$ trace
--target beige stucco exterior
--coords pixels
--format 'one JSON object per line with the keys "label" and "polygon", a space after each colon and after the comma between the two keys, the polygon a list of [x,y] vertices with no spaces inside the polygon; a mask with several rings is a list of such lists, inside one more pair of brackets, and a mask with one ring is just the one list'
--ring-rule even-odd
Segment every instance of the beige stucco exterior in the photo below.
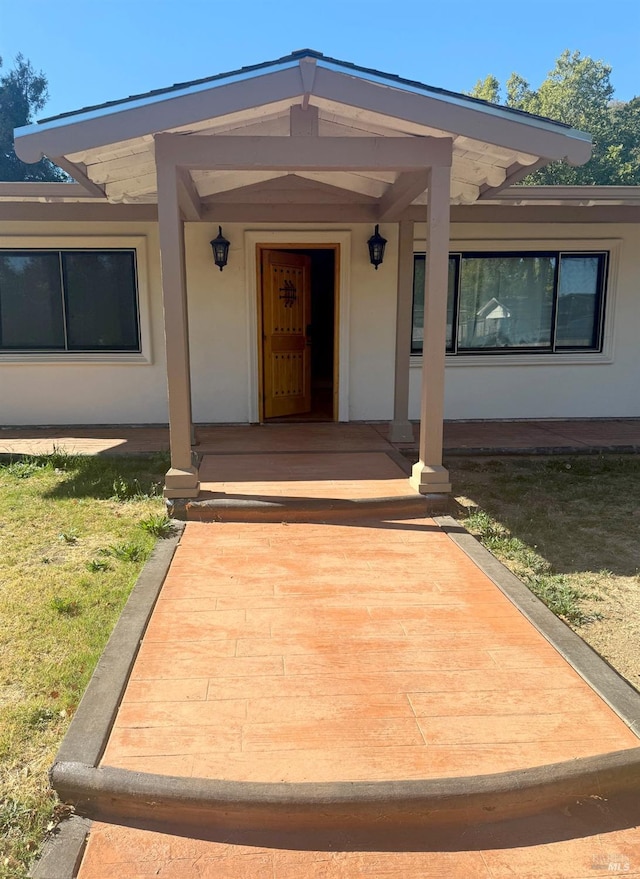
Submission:
{"label": "beige stucco exterior", "polygon": [[[213,266],[209,241],[218,232],[213,223],[186,224],[186,254],[193,411],[195,423],[246,422],[255,419],[256,353],[255,318],[250,312],[256,279],[248,278],[247,237],[284,242],[334,231],[350,241],[349,280],[345,361],[339,365],[346,383],[347,407],[342,416],[349,420],[390,420],[393,415],[397,277],[397,223],[380,227],[388,242],[384,264],[375,272],[369,263],[366,242],[371,232],[370,225],[290,224],[285,226],[228,224],[223,228],[231,243],[228,267],[221,273]],[[451,249],[472,244],[474,248],[501,249],[525,245],[534,249],[554,243],[556,248],[605,247],[612,252],[607,297],[604,353],[600,354],[447,358],[445,385],[445,419],[640,417],[640,359],[637,355],[640,324],[640,226],[636,224],[513,224],[453,223],[451,230]],[[124,424],[166,423],[168,419],[164,332],[157,227],[155,223],[4,222],[0,226],[3,246],[43,247],[107,246],[125,241],[138,248],[143,355],[0,355],[0,422],[4,425],[53,424]],[[409,417],[419,418],[420,358],[411,358]],[[423,250],[425,228],[415,224],[415,251]]]}

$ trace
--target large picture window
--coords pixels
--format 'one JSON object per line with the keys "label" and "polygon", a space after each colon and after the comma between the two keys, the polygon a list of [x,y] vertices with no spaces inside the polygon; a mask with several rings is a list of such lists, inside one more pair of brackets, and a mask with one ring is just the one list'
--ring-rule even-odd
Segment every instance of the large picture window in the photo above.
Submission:
{"label": "large picture window", "polygon": [[140,339],[135,250],[0,250],[0,352],[140,352]]}
{"label": "large picture window", "polygon": [[[546,251],[542,252],[470,252],[449,254],[446,350],[448,354],[549,353],[601,350],[604,300],[608,252],[579,252]],[[422,353],[424,306],[425,255],[416,254],[414,258],[414,282],[412,354]]]}

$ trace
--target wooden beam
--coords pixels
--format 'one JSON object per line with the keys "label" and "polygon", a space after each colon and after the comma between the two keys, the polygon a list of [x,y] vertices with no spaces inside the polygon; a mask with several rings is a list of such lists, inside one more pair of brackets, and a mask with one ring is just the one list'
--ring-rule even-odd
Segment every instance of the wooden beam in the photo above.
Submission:
{"label": "wooden beam", "polygon": [[438,168],[429,171],[429,190],[427,216],[423,345],[420,420],[419,459],[412,469],[411,485],[421,493],[449,493],[451,489],[447,470],[443,466],[443,431],[445,360],[450,233],[450,169]]}
{"label": "wooden beam", "polygon": [[184,225],[181,219],[178,196],[178,182],[174,167],[158,164],[158,228],[160,247],[161,279],[163,299],[171,461],[171,467],[165,478],[165,496],[178,497],[196,497],[199,490],[198,471],[192,460],[191,449],[192,420],[188,317],[186,293],[186,267],[184,233]]}
{"label": "wooden beam", "polygon": [[[25,198],[36,199],[40,201],[55,202],[64,199],[96,199],[95,195],[89,193],[78,182],[30,182],[16,181],[18,182],[0,182],[0,198],[20,199]],[[99,198],[104,199],[104,193]]]}
{"label": "wooden beam", "polygon": [[107,222],[157,222],[157,208],[155,204],[114,204],[104,201],[98,202],[69,202],[65,203],[55,202],[50,203],[34,202],[0,202],[0,220],[14,221],[71,221],[90,222],[94,221]]}
{"label": "wooden beam", "polygon": [[292,106],[290,109],[290,136],[318,136],[318,111],[317,107],[309,106],[305,108],[301,106]]}
{"label": "wooden beam", "polygon": [[479,186],[471,184],[467,182],[456,179],[451,179],[451,185],[450,198],[453,203],[470,204],[474,203],[479,197],[481,191]]}
{"label": "wooden beam", "polygon": [[85,165],[81,163],[71,163],[62,155],[51,160],[69,175],[92,196],[96,197],[107,198],[104,188],[98,185],[87,176],[87,169]]}
{"label": "wooden beam", "polygon": [[185,169],[179,168],[177,172],[178,196],[181,210],[185,219],[189,221],[198,221],[201,217],[202,205],[198,192],[190,175]]}
{"label": "wooden beam", "polygon": [[398,213],[411,204],[415,198],[426,190],[428,182],[428,171],[406,172],[400,174],[395,182],[387,190],[380,200],[379,207],[379,221],[382,222],[396,217]]}
{"label": "wooden beam", "polygon": [[608,224],[623,223],[636,224],[640,223],[640,205],[596,205],[589,207],[574,205],[515,205],[478,202],[471,206],[452,206],[452,221],[458,223],[505,223],[509,224],[526,223],[539,224],[562,223],[599,223]]}
{"label": "wooden beam", "polygon": [[503,189],[519,181],[540,168],[544,167],[548,164],[543,158],[536,162],[523,167],[520,162],[516,162],[506,170],[504,179],[500,187],[491,187],[487,185],[480,187],[479,199],[490,198],[496,193],[496,189]]}
{"label": "wooden beam", "polygon": [[[203,207],[202,220],[214,223],[250,222],[255,223],[285,223],[289,222],[312,223],[363,223],[372,224],[377,222],[377,205],[339,204],[285,204],[273,203],[269,204],[239,203],[235,204],[208,202]],[[422,208],[422,220],[424,217],[424,208]]]}
{"label": "wooden beam", "polygon": [[378,170],[422,170],[426,167],[450,167],[452,158],[452,142],[451,138],[409,137],[310,137],[298,138],[271,136],[230,136],[218,137],[161,133],[154,138],[157,161],[190,168],[222,170],[355,171]]}
{"label": "wooden beam", "polygon": [[452,177],[459,179],[463,179],[470,183],[482,186],[487,184],[491,187],[495,187],[503,185],[507,175],[507,169],[494,164],[486,163],[466,158],[459,158],[454,155],[454,160],[452,168]]}
{"label": "wooden beam", "polygon": [[[561,223],[617,223],[640,224],[640,204],[596,204],[589,206],[574,204],[534,204],[484,203],[480,200],[474,205],[452,205],[452,223],[527,223],[538,224]],[[4,201],[0,199],[0,221],[15,222],[19,221],[140,222],[157,222],[157,205],[148,203],[134,204],[78,201],[74,202],[40,201]],[[219,210],[215,207],[204,206],[202,219],[213,223],[219,216],[223,222],[314,222],[377,223],[377,206],[346,204],[336,205],[318,205],[316,216],[314,205],[296,206],[277,204],[256,206],[251,204],[222,204]],[[403,212],[401,218],[424,223],[425,206],[412,205]],[[73,184],[51,184],[56,186]]]}
{"label": "wooden beam", "polygon": [[302,109],[306,110],[309,104],[310,95],[313,91],[313,87],[317,68],[316,59],[307,58],[300,60],[299,65],[302,82],[303,97],[302,98]]}

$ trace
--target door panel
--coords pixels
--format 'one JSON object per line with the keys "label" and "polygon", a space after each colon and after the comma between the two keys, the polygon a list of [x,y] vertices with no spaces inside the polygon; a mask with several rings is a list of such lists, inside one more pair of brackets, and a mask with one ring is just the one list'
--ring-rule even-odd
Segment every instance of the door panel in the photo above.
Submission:
{"label": "door panel", "polygon": [[311,411],[311,372],[310,341],[307,334],[311,321],[311,288],[310,275],[311,259],[308,255],[274,250],[263,250],[262,256],[263,377],[264,418],[301,414]]}

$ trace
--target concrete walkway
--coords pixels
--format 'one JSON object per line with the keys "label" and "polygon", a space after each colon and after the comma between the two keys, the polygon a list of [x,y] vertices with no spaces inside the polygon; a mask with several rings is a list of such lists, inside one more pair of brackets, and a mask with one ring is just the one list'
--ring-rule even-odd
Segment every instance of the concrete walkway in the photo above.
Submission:
{"label": "concrete walkway", "polygon": [[[315,455],[317,470],[289,451],[284,430],[269,458],[254,456],[250,447],[205,457],[202,472],[212,495],[373,501],[364,516],[316,521],[228,521],[187,523],[163,582],[111,730],[84,799],[87,813],[110,818],[93,823],[78,879],[138,878],[153,876],[246,879],[422,879],[426,877],[582,879],[619,873],[640,878],[640,739],[630,727],[640,722],[640,698],[544,608],[451,520],[394,514],[394,491],[401,501],[407,479],[397,460],[372,443],[371,433],[353,438],[356,448]],[[220,790],[247,790],[240,807],[231,797],[221,809]],[[285,799],[260,810],[266,784]],[[102,797],[98,785],[124,779],[121,789]],[[289,790],[308,793],[279,813]],[[305,826],[302,811],[321,800]],[[187,800],[193,810],[188,820],[180,812]],[[373,819],[366,796],[375,798]],[[336,812],[341,796],[349,808]],[[398,802],[406,811],[394,819]],[[375,498],[384,497],[375,516]]]}

